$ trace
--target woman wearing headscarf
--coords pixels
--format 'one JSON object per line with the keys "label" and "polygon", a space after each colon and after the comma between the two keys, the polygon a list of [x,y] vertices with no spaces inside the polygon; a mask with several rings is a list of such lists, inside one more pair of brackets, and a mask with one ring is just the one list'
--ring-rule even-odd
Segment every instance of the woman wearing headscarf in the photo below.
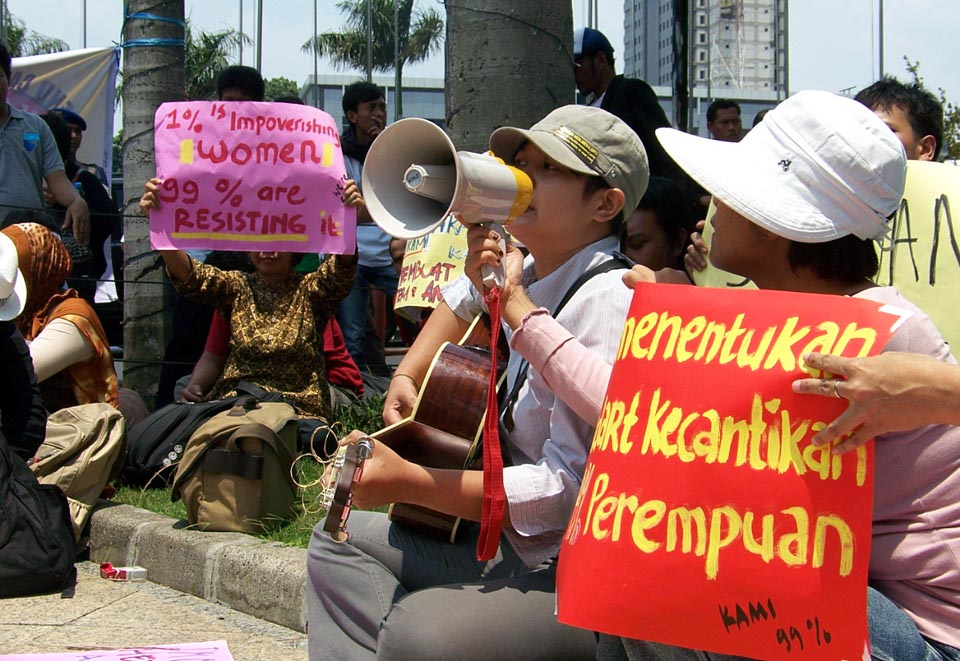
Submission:
{"label": "woman wearing headscarf", "polygon": [[104,402],[118,408],[119,387],[106,334],[93,308],[72,289],[63,290],[63,285],[72,268],[70,256],[62,241],[48,229],[36,223],[22,223],[1,230],[16,246],[20,269],[26,284],[27,299],[24,309],[16,321],[17,327],[28,342],[43,399],[49,411],[85,403]]}

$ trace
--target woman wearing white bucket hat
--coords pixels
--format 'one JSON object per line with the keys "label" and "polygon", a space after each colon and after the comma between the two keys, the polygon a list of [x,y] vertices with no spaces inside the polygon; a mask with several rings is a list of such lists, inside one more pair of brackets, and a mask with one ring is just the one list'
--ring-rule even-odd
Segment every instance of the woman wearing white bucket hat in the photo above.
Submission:
{"label": "woman wearing white bucket hat", "polygon": [[[929,318],[890,287],[876,287],[870,280],[878,268],[874,239],[882,238],[903,194],[906,156],[897,138],[870,110],[851,100],[826,92],[800,92],[777,107],[739,144],[709,141],[666,128],[656,131],[668,154],[713,195],[717,208],[710,259],[715,266],[750,278],[761,288],[855,296],[907,309],[914,314],[895,333],[883,350],[922,353],[946,363],[957,363]],[[869,573],[868,613],[871,653],[877,659],[960,659],[960,509],[960,427],[934,425],[876,437],[873,531]],[[612,656],[625,652],[629,658],[694,659],[726,657],[639,641],[606,639],[600,647]],[[824,384],[836,397],[843,397],[843,381]],[[649,274],[636,272],[629,279],[649,279]]]}
{"label": "woman wearing white bucket hat", "polygon": [[[897,138],[872,112],[852,100],[822,92],[801,92],[781,104],[738,144],[713,141],[662,128],[656,134],[671,157],[712,194],[717,205],[710,259],[720,268],[751,278],[760,288],[856,296],[899,307],[912,313],[883,350],[917,352],[955,366],[947,345],[927,316],[890,287],[876,287],[870,280],[878,268],[874,240],[883,236],[902,196],[905,179],[906,156]],[[879,659],[960,659],[960,507],[960,427],[934,425],[877,436],[873,528],[869,575],[868,615],[872,655]],[[583,415],[597,416],[611,369],[573,341],[543,326],[515,336],[512,346],[537,365],[560,399]],[[602,658],[725,659],[731,658],[603,635],[598,656]],[[656,277],[648,268],[636,267],[623,279],[629,285]],[[844,381],[825,383],[833,396],[844,396]],[[837,450],[850,450],[846,442]]]}

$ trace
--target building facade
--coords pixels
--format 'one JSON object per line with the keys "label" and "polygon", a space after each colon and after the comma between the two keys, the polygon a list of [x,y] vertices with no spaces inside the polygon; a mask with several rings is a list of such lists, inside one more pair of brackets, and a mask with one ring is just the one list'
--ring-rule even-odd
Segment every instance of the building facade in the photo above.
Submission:
{"label": "building facade", "polygon": [[[744,124],[748,127],[757,111],[770,107],[787,96],[787,0],[689,0],[689,24],[688,43],[691,120],[691,130],[705,133],[705,108],[715,98],[731,98],[741,103]],[[663,100],[671,95],[674,63],[673,43],[674,25],[672,0],[625,0],[623,69],[626,76],[645,80],[652,85]]]}
{"label": "building facade", "polygon": [[[443,127],[445,126],[445,107],[443,78],[430,78],[405,77],[402,89],[402,98],[405,117],[417,117],[427,119]],[[322,109],[333,117],[344,130],[348,126],[342,108],[343,90],[350,84],[364,79],[364,74],[321,74],[315,80],[311,74],[300,90],[300,96],[306,104]],[[387,124],[396,122],[395,79],[393,75],[373,76],[373,82],[386,90],[387,114]]]}

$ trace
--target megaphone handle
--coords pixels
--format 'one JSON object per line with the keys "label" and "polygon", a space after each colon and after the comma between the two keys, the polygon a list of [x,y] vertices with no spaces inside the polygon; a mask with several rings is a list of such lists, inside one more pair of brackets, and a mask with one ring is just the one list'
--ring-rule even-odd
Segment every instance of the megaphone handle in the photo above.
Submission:
{"label": "megaphone handle", "polygon": [[[491,289],[495,287],[502,287],[505,279],[505,272],[502,264],[496,267],[487,265],[481,266],[482,279],[485,290]],[[482,224],[486,227],[496,232],[499,237],[499,245],[501,256],[506,257],[505,229],[499,224],[491,222]]]}

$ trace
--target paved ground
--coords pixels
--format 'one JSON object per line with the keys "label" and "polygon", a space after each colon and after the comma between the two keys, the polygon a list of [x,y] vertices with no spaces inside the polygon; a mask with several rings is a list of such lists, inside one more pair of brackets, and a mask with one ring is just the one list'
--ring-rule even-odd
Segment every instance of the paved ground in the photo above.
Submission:
{"label": "paved ground", "polygon": [[225,640],[236,661],[266,661],[307,659],[306,636],[294,630],[255,618],[206,600],[149,582],[119,583],[100,578],[98,565],[91,562],[78,563],[78,581],[74,591],[61,594],[3,600],[0,604],[0,659],[9,654],[88,651],[151,645]]}

